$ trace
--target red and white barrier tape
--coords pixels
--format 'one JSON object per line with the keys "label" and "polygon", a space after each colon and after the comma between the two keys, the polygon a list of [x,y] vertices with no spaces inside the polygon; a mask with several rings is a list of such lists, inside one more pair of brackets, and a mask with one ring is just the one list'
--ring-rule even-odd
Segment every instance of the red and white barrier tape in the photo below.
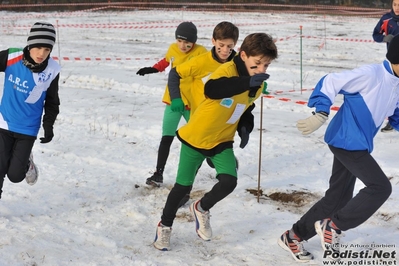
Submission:
{"label": "red and white barrier tape", "polygon": [[[288,92],[290,93],[297,92],[300,90],[284,90],[286,91],[281,90],[277,90],[272,92],[275,94],[280,94]],[[301,89],[300,91],[312,91],[315,89],[313,88],[309,89]]]}
{"label": "red and white barrier tape", "polygon": [[55,60],[74,61],[147,61],[151,60],[158,61],[161,59],[159,58],[131,58],[111,57],[103,57],[105,58],[99,57],[61,57],[53,56],[51,57]]}
{"label": "red and white barrier tape", "polygon": [[[308,103],[305,101],[294,101],[288,98],[283,97],[279,98],[271,95],[265,95],[262,97],[269,99],[275,99],[285,102],[292,102],[296,104],[305,105]],[[338,111],[339,109],[339,107],[337,106],[333,106],[329,109],[333,111]]]}

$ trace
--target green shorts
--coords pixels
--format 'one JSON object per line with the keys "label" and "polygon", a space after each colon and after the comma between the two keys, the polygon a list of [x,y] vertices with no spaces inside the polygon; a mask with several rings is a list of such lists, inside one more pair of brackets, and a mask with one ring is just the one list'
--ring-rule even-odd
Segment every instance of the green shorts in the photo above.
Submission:
{"label": "green shorts", "polygon": [[[182,143],[181,148],[180,157],[177,175],[176,179],[176,183],[185,186],[189,186],[193,184],[198,170],[204,160],[205,160],[206,156],[186,145]],[[227,174],[232,176],[237,177],[236,161],[232,147],[224,150],[220,153],[210,158],[215,167],[217,175],[222,174]]]}
{"label": "green shorts", "polygon": [[190,110],[186,110],[182,113],[178,112],[173,112],[171,109],[170,105],[166,105],[164,111],[162,129],[162,136],[175,136],[182,116],[183,116],[187,123],[188,119],[189,121],[190,114]]}

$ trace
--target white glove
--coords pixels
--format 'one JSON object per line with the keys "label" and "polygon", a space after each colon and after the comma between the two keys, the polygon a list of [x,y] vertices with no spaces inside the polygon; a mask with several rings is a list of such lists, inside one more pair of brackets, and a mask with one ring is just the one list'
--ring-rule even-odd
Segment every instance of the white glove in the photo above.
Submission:
{"label": "white glove", "polygon": [[385,42],[390,43],[394,36],[391,34],[387,35],[383,37],[383,42]]}
{"label": "white glove", "polygon": [[327,114],[318,113],[314,113],[313,115],[305,119],[297,121],[297,126],[298,130],[302,132],[303,135],[307,135],[313,132],[322,126],[328,119],[328,118]]}

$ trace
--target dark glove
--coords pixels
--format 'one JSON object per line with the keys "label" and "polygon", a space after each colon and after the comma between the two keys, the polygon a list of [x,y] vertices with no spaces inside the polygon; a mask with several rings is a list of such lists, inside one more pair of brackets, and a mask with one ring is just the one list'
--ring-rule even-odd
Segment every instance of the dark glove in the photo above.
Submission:
{"label": "dark glove", "polygon": [[40,138],[40,143],[48,143],[52,140],[54,136],[53,129],[52,127],[46,127],[48,128],[44,128],[44,137]]}
{"label": "dark glove", "polygon": [[392,34],[390,34],[383,37],[383,42],[390,43],[391,41],[394,37]]}
{"label": "dark glove", "polygon": [[172,100],[171,105],[171,110],[174,112],[178,112],[182,113],[184,110],[184,103],[181,98],[176,98]]}
{"label": "dark glove", "polygon": [[150,67],[146,67],[139,69],[136,74],[139,75],[143,76],[147,74],[157,73],[159,72],[156,68]]}
{"label": "dark glove", "polygon": [[238,133],[241,139],[240,145],[239,147],[243,149],[247,144],[249,140],[249,133],[245,127],[243,127],[245,126],[241,127]]}
{"label": "dark glove", "polygon": [[259,87],[263,82],[269,78],[269,75],[265,73],[259,73],[261,74],[257,74],[253,75],[250,79],[250,83],[249,86],[252,87]]}

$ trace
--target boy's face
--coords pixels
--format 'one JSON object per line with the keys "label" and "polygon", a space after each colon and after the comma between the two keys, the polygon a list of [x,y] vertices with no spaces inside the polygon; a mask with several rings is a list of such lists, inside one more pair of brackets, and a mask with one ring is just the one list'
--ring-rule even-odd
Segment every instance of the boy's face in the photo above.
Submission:
{"label": "boy's face", "polygon": [[395,15],[399,15],[399,0],[393,0],[392,5],[392,10],[394,11]]}
{"label": "boy's face", "polygon": [[233,39],[230,39],[216,40],[212,38],[212,43],[215,48],[216,54],[219,60],[223,62],[226,62],[228,58],[231,54],[236,44]]}
{"label": "boy's face", "polygon": [[30,48],[29,51],[30,56],[34,61],[35,63],[39,64],[46,60],[49,55],[51,51],[51,49],[46,47],[33,47],[35,48]]}
{"label": "boy's face", "polygon": [[241,50],[240,55],[241,58],[244,62],[247,70],[250,76],[252,76],[256,74],[265,73],[272,60],[266,56],[262,55],[252,56],[247,56],[245,52]]}
{"label": "boy's face", "polygon": [[181,39],[176,39],[176,42],[180,51],[184,53],[186,53],[190,51],[194,45],[195,44]]}

